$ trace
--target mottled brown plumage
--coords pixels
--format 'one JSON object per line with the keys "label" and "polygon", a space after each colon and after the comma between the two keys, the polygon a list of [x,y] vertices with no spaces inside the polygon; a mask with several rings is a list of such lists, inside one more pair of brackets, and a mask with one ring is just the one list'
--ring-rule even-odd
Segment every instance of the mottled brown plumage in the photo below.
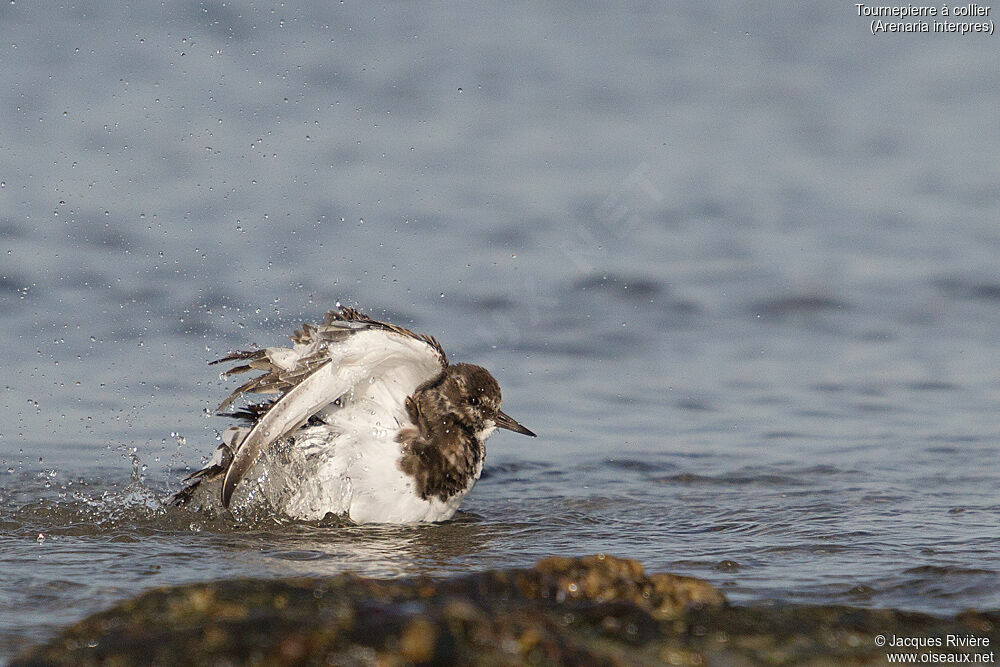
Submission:
{"label": "mottled brown plumage", "polygon": [[439,376],[419,387],[406,403],[408,414],[414,425],[400,430],[397,440],[404,445],[400,468],[415,479],[417,494],[424,499],[435,497],[443,501],[455,494],[466,490],[470,480],[477,475],[485,455],[484,437],[498,425],[533,437],[532,432],[518,424],[500,411],[501,391],[497,382],[487,370],[477,365],[460,363],[446,368]]}

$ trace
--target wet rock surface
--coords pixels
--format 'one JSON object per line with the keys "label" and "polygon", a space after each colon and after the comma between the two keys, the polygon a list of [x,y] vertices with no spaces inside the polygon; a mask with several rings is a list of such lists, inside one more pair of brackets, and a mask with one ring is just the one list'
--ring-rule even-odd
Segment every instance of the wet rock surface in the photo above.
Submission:
{"label": "wet rock surface", "polygon": [[904,612],[831,606],[730,606],[718,591],[702,580],[667,574],[647,574],[638,562],[601,555],[540,560],[532,569],[491,571],[450,579],[372,580],[347,574],[328,579],[232,580],[155,589],[71,626],[47,644],[31,649],[11,664],[327,664],[350,665],[461,664],[506,665],[526,664],[691,665],[716,664],[883,664],[888,648],[877,646],[876,637],[977,637],[981,646],[963,649],[927,647],[907,650],[948,652],[953,655],[991,650],[1000,639],[1000,612],[969,612],[949,619]]}

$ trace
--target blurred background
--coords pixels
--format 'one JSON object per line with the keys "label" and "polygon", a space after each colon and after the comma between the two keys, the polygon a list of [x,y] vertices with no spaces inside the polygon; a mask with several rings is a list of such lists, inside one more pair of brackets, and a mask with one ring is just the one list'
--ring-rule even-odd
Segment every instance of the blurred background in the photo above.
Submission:
{"label": "blurred background", "polygon": [[[1000,55],[992,35],[873,34],[853,4],[645,3],[613,8],[591,3],[512,3],[491,7],[439,3],[74,2],[57,6],[12,0],[0,6],[2,109],[0,116],[0,316],[5,334],[0,390],[0,541],[6,543],[0,605],[20,612],[0,631],[15,647],[91,610],[149,586],[230,574],[327,573],[351,566],[376,574],[440,573],[528,563],[543,554],[606,551],[711,580],[735,600],[804,599],[941,611],[1000,606],[997,583],[1000,288],[1000,121]],[[486,474],[454,526],[375,536],[324,526],[264,529],[264,537],[219,524],[209,532],[157,501],[210,452],[227,422],[210,414],[232,386],[205,363],[246,345],[281,345],[302,321],[316,322],[339,302],[439,338],[452,358],[488,366],[504,388],[505,410],[539,434],[537,442],[502,433],[491,440]],[[355,551],[368,540],[390,540],[398,550]]]}

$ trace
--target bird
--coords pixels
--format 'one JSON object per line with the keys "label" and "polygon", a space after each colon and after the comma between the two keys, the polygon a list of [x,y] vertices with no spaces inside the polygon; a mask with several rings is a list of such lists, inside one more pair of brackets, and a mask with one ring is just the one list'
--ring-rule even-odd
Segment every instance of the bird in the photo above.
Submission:
{"label": "bird", "polygon": [[[470,363],[451,363],[436,338],[372,318],[356,309],[338,304],[319,325],[304,324],[290,336],[293,346],[237,351],[209,363],[236,363],[222,377],[257,371],[263,372],[235,389],[215,411],[243,423],[227,428],[210,462],[183,480],[186,485],[171,498],[174,505],[212,512],[268,512],[292,520],[319,520],[331,515],[348,517],[352,522],[402,524],[448,521],[482,474],[486,441],[497,428],[536,438],[535,434],[502,411],[501,387],[487,369]],[[246,394],[260,394],[270,398],[227,413]]]}

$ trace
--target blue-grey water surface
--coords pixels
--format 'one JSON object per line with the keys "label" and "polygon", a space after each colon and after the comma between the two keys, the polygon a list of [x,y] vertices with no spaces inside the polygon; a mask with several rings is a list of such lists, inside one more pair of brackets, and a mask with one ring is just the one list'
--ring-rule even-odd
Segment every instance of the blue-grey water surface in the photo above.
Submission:
{"label": "blue-grey water surface", "polygon": [[[152,587],[219,577],[333,574],[348,569],[371,575],[454,574],[480,568],[526,565],[545,555],[603,552],[641,559],[647,567],[705,577],[737,602],[771,600],[897,607],[939,613],[1000,606],[1000,267],[1000,42],[988,35],[872,35],[852,4],[652,3],[609,7],[594,3],[507,3],[490,7],[435,3],[16,2],[0,4],[0,241],[0,313],[4,334],[0,410],[0,660],[87,614]],[[161,499],[213,449],[227,423],[210,412],[233,385],[205,363],[247,344],[277,345],[303,321],[316,321],[338,301],[438,337],[453,359],[485,364],[500,379],[507,411],[539,434],[537,441],[502,432],[490,440],[486,475],[451,523],[422,527],[372,528],[340,523],[238,526],[163,507]]]}

